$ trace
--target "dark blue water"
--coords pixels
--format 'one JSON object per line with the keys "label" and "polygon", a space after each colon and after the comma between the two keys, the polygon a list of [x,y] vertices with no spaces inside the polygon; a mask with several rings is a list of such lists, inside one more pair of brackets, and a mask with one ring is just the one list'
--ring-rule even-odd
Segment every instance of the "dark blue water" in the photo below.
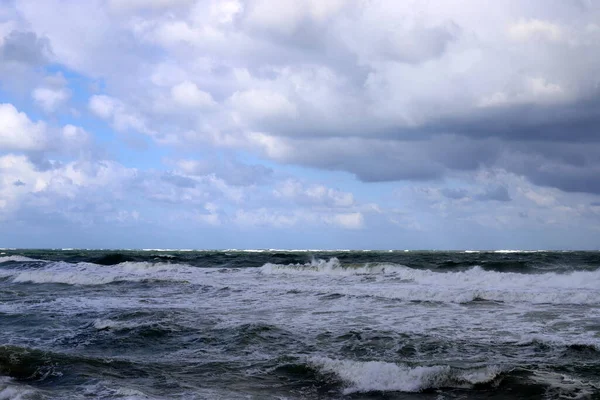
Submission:
{"label": "dark blue water", "polygon": [[0,250],[0,399],[68,399],[93,398],[116,399],[479,399],[600,398],[600,252],[291,252],[275,251],[253,252],[106,251]]}

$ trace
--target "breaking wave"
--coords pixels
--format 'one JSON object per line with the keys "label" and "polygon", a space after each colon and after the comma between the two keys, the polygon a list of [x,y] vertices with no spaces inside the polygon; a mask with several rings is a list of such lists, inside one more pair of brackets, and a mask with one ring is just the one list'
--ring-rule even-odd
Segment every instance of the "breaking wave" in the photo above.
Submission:
{"label": "breaking wave", "polygon": [[384,276],[375,284],[336,288],[340,293],[351,296],[371,296],[410,301],[421,301],[455,303],[467,303],[485,300],[497,302],[515,302],[563,304],[600,304],[600,270],[590,271],[574,271],[563,273],[550,272],[533,274],[506,272],[488,271],[478,266],[462,271],[440,272],[423,269],[417,269],[395,264],[368,264],[344,266],[335,257],[327,260],[317,260],[304,264],[264,264],[259,271],[264,274],[283,274],[295,276],[309,275],[338,276],[346,276],[370,274]]}
{"label": "breaking wave", "polygon": [[316,274],[341,275],[382,274],[393,270],[400,267],[407,268],[399,265],[375,263],[371,264],[342,265],[336,256],[328,260],[318,259],[311,260],[311,262],[303,264],[287,264],[287,265],[267,263],[260,268],[260,271],[265,274]]}
{"label": "breaking wave", "polygon": [[0,377],[0,400],[22,400],[35,399],[39,400],[48,398],[39,391],[33,388],[16,382],[12,379],[7,377]]}
{"label": "breaking wave", "polygon": [[491,366],[478,369],[465,370],[453,368],[449,366],[422,366],[412,367],[405,365],[376,361],[363,362],[348,360],[340,360],[321,357],[313,357],[308,360],[309,364],[321,372],[327,374],[333,374],[347,384],[344,394],[365,392],[384,391],[419,392],[430,389],[445,388],[470,388],[476,385],[490,383],[498,379],[504,371],[499,366]]}
{"label": "breaking wave", "polygon": [[581,338],[581,337],[570,339],[558,336],[551,336],[539,334],[530,334],[522,337],[516,344],[521,346],[535,344],[539,344],[547,346],[568,348],[573,350],[584,351],[584,350],[600,352],[600,338],[589,337],[587,338]]}
{"label": "breaking wave", "polygon": [[92,263],[84,263],[50,262],[41,268],[22,270],[4,271],[4,276],[9,272],[12,276],[12,281],[16,283],[57,283],[75,285],[99,285],[120,282],[163,281],[188,282],[192,274],[199,269],[183,264],[156,263],[142,262],[126,262],[111,266],[104,266]]}

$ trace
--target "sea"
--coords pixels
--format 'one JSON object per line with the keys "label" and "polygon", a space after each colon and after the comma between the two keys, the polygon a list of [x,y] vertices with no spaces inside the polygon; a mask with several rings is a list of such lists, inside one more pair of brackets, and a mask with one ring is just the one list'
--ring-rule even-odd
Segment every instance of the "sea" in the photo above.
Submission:
{"label": "sea", "polygon": [[508,251],[403,251],[242,250],[202,251],[162,250],[30,250],[4,249],[0,251],[0,399],[516,399],[600,399],[600,252]]}

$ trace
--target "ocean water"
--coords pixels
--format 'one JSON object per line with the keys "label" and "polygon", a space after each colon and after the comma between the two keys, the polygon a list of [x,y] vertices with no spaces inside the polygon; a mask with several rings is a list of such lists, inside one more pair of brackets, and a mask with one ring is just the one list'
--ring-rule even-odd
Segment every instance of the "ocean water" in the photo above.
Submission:
{"label": "ocean water", "polygon": [[0,250],[0,399],[530,399],[600,399],[600,252],[548,252],[264,251],[160,251]]}

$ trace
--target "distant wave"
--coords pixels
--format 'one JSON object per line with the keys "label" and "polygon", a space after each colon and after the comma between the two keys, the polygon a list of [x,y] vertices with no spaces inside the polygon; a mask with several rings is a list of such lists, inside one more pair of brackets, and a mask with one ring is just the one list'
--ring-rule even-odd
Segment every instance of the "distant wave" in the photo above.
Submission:
{"label": "distant wave", "polygon": [[506,254],[521,253],[531,253],[548,252],[545,250],[510,250],[506,249],[508,250],[496,250],[492,252],[497,253]]}
{"label": "distant wave", "polygon": [[346,383],[347,387],[344,391],[345,394],[383,391],[418,392],[429,389],[444,388],[470,388],[478,384],[490,383],[499,377],[503,371],[499,366],[491,366],[478,369],[464,370],[452,368],[448,366],[422,366],[412,367],[405,365],[376,361],[365,362],[349,360],[340,360],[321,357],[313,357],[308,360],[309,364],[321,372],[333,374]]}
{"label": "distant wave", "polygon": [[13,262],[40,262],[44,260],[33,259],[28,257],[17,255],[12,255],[10,256],[6,256],[0,257],[0,263]]}

